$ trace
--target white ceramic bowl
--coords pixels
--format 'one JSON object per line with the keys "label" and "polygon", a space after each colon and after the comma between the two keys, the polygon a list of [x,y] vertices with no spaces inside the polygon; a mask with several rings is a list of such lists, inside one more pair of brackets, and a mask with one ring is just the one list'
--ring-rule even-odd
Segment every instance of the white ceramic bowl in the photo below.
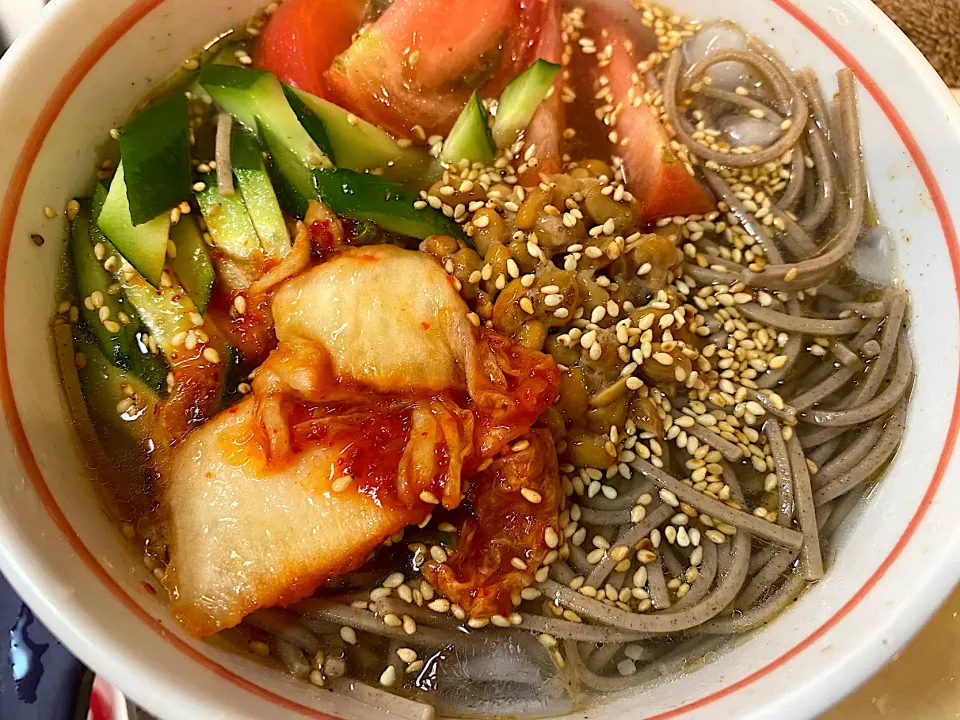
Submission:
{"label": "white ceramic bowl", "polygon": [[[63,219],[45,219],[43,207],[63,208],[69,197],[88,191],[96,147],[143,93],[203,43],[252,12],[260,0],[73,0],[52,5],[40,26],[0,63],[0,271],[4,291],[0,314],[0,394],[5,422],[0,423],[0,567],[38,615],[78,656],[151,711],[169,719],[370,717],[368,709],[294,681],[214,644],[196,642],[179,631],[157,599],[141,588],[147,572],[100,512],[77,453],[60,390],[48,328],[65,231]],[[710,0],[674,0],[678,11],[708,19],[721,11],[773,43],[791,65],[815,67],[832,92],[832,73],[845,64],[854,68],[860,80],[866,157],[874,198],[895,239],[900,277],[913,292],[913,332],[919,370],[905,443],[887,478],[846,524],[836,560],[827,575],[781,619],[704,669],[639,696],[625,696],[576,718],[796,718],[813,716],[842,697],[894,655],[946,597],[960,574],[960,490],[954,453],[960,415],[958,372],[958,288],[960,251],[952,218],[960,215],[960,108],[916,49],[867,0],[742,0],[719,4]],[[42,248],[30,241],[31,232],[47,238]]]}

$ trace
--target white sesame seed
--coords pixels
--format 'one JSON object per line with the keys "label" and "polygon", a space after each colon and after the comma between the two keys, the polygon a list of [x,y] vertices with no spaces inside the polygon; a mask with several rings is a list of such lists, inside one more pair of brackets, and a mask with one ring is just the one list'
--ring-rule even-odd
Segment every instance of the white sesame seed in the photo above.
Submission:
{"label": "white sesame seed", "polygon": [[385,579],[383,583],[383,587],[388,588],[395,588],[404,582],[404,575],[399,572],[395,572],[390,575]]}
{"label": "white sesame seed", "polygon": [[441,547],[437,545],[433,545],[430,549],[430,554],[433,559],[437,562],[441,564],[447,562],[448,558],[446,551]]}
{"label": "white sesame seed", "polygon": [[513,557],[511,560],[511,565],[515,568],[522,571],[527,571],[527,564],[521,558],[517,557]]}
{"label": "white sesame seed", "polygon": [[639,562],[644,565],[649,564],[657,560],[657,555],[649,550],[644,549],[637,552],[636,556],[638,561]]}
{"label": "white sesame seed", "polygon": [[428,608],[435,612],[442,613],[447,613],[450,609],[450,601],[444,598],[439,598],[434,600],[428,604]]}
{"label": "white sesame seed", "polygon": [[679,501],[677,497],[674,493],[670,491],[662,488],[659,492],[659,496],[663,502],[673,507],[679,507]]}
{"label": "white sesame seed", "polygon": [[440,500],[433,493],[429,491],[422,491],[419,496],[422,501],[426,503],[436,505],[440,504]]}
{"label": "white sesame seed", "polygon": [[253,640],[248,643],[249,648],[253,653],[262,657],[267,657],[270,653],[270,649],[268,645],[261,641]]}
{"label": "white sesame seed", "polygon": [[522,496],[529,502],[533,504],[538,504],[542,502],[542,497],[540,493],[533,489],[524,487],[520,491]]}
{"label": "white sesame seed", "polygon": [[397,650],[397,656],[404,662],[409,664],[415,662],[418,658],[416,651],[410,648],[402,647]]}
{"label": "white sesame seed", "polygon": [[556,548],[559,543],[559,538],[556,532],[552,527],[548,526],[545,531],[545,542],[549,548]]}
{"label": "white sesame seed", "polygon": [[339,493],[344,491],[352,484],[353,480],[352,475],[343,475],[332,482],[331,488],[334,492]]}
{"label": "white sesame seed", "polygon": [[384,670],[379,679],[380,684],[385,687],[392,687],[396,680],[396,670],[394,666],[390,665]]}

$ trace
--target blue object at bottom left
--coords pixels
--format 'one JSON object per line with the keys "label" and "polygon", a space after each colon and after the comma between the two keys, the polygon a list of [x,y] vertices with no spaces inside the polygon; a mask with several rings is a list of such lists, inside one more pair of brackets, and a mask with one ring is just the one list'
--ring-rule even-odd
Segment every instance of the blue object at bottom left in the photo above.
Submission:
{"label": "blue object at bottom left", "polygon": [[85,720],[91,679],[82,664],[70,654],[35,617],[0,575],[0,654],[4,658],[0,664],[0,720]]}

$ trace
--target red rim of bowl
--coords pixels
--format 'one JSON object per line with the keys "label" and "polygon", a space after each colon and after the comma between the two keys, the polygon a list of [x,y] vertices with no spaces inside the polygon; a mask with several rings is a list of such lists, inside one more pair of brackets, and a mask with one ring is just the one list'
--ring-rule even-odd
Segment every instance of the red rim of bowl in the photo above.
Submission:
{"label": "red rim of bowl", "polygon": [[[257,685],[214,661],[191,646],[147,613],[106,571],[75,532],[55,500],[40,470],[24,430],[14,399],[6,349],[5,303],[0,303],[0,402],[8,428],[22,463],[42,503],[56,525],[85,565],[116,598],[141,621],[187,656],[221,677],[267,701],[305,716],[322,720],[336,720],[333,716],[298,703]],[[165,0],[137,0],[103,30],[77,59],[58,85],[36,120],[18,157],[0,209],[0,283],[5,288],[14,225],[27,180],[46,137],[73,91],[100,60],[122,37]],[[774,671],[802,652],[848,615],[874,587],[900,555],[915,534],[941,484],[960,429],[960,388],[959,384],[947,435],[933,478],[907,527],[888,556],[854,595],[820,627],[779,657],[743,679],[709,695],[674,709],[651,716],[645,720],[668,720],[696,710],[735,693]],[[956,285],[960,288],[960,247],[945,198],[932,169],[913,134],[890,100],[865,68],[826,30],[789,0],[771,0],[819,39],[845,65],[853,70],[858,80],[879,106],[909,152],[931,196],[946,242]]]}

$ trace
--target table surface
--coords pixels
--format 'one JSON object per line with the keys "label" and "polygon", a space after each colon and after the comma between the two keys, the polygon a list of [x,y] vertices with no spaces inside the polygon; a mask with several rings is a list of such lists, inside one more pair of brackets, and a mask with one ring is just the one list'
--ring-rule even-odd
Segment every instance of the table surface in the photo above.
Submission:
{"label": "table surface", "polygon": [[960,717],[960,597],[958,589],[907,648],[879,673],[853,694],[821,717],[821,720],[871,720],[882,717],[886,720],[951,720]]}

